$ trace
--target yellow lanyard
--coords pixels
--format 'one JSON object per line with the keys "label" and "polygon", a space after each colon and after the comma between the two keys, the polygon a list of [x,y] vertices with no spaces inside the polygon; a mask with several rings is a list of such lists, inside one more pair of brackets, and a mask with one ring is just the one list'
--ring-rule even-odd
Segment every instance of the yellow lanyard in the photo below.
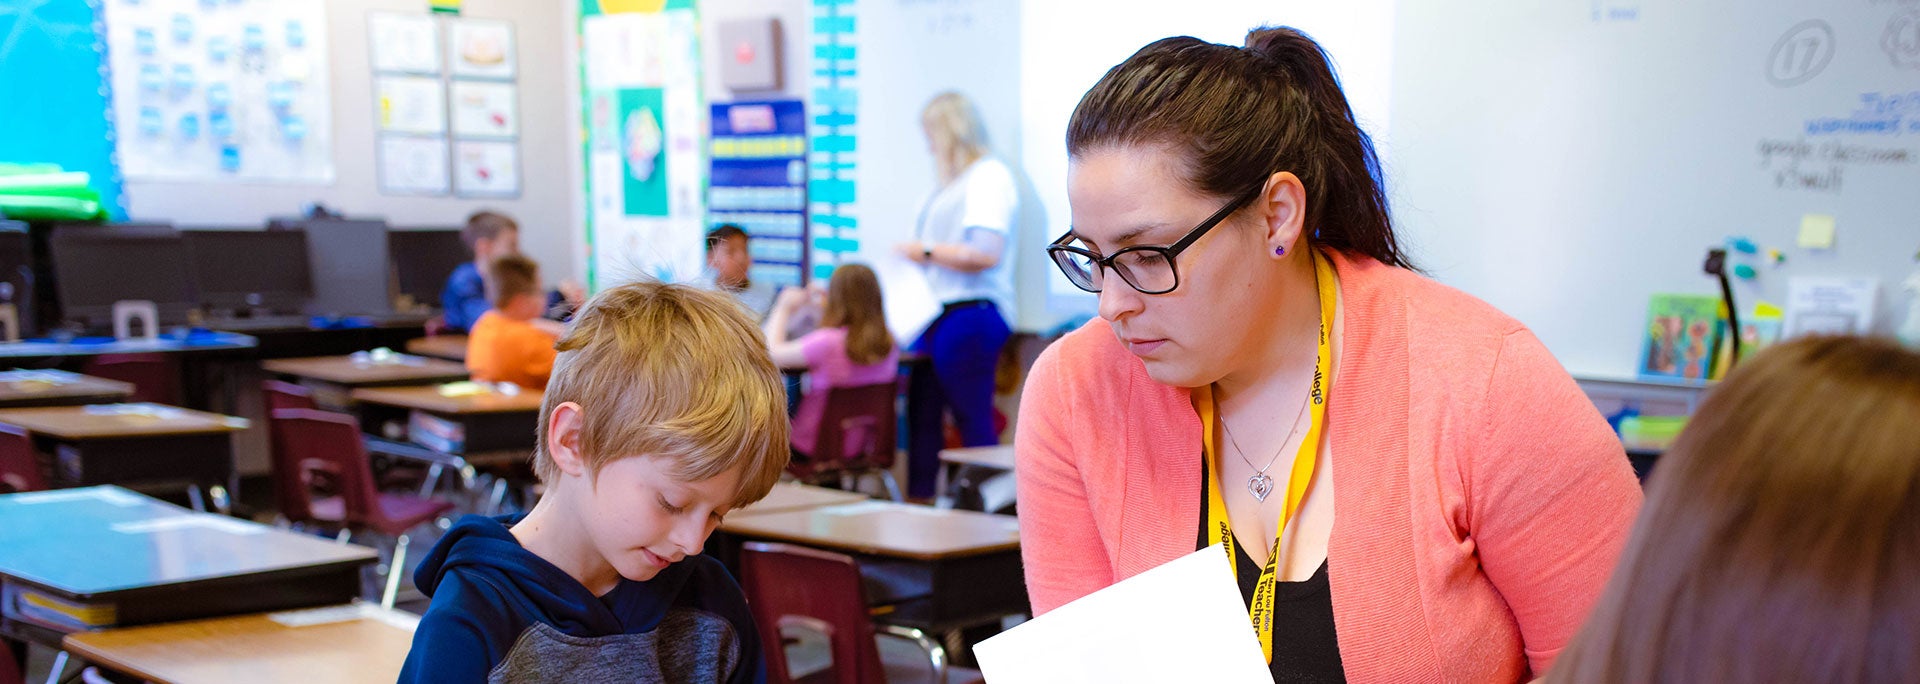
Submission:
{"label": "yellow lanyard", "polygon": [[[1329,337],[1335,310],[1336,297],[1333,291],[1333,275],[1330,264],[1315,254],[1316,287],[1321,311],[1316,363],[1310,397],[1310,425],[1293,462],[1287,483],[1286,498],[1276,528],[1275,538],[1249,607],[1249,618],[1257,633],[1267,662],[1272,662],[1273,624],[1277,569],[1281,536],[1300,505],[1313,478],[1325,419],[1325,402],[1332,360]],[[1222,484],[1216,476],[1220,469],[1214,461],[1222,452],[1215,443],[1216,411],[1210,386],[1196,391],[1197,407],[1202,424],[1209,496],[1207,524],[1226,551],[1229,567],[1237,574],[1236,546],[1224,499]]]}

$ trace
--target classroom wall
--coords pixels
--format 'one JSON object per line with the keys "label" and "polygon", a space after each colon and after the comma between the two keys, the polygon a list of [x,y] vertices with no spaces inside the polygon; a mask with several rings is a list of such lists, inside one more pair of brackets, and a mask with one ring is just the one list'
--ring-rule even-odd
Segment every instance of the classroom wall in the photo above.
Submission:
{"label": "classroom wall", "polygon": [[[813,57],[809,19],[810,15],[810,0],[702,0],[699,4],[703,59],[702,70],[706,96],[709,103],[762,98],[806,98],[808,77]],[[719,73],[724,51],[717,38],[718,26],[722,21],[774,17],[780,21],[784,52],[783,75],[783,88],[776,92],[744,92],[736,94],[721,83]]]}
{"label": "classroom wall", "polygon": [[543,276],[550,281],[583,277],[585,262],[575,195],[579,192],[577,68],[574,3],[515,0],[465,0],[462,16],[512,20],[517,44],[522,192],[518,199],[472,199],[384,195],[378,189],[375,161],[375,105],[368,53],[367,13],[372,10],[427,13],[425,0],[326,0],[334,134],[335,181],[320,185],[129,181],[125,187],[130,220],[168,220],[179,224],[260,225],[267,217],[294,214],[305,204],[316,201],[350,215],[383,216],[394,226],[457,226],[473,211],[488,207],[514,215],[522,225],[521,249],[543,265]]}

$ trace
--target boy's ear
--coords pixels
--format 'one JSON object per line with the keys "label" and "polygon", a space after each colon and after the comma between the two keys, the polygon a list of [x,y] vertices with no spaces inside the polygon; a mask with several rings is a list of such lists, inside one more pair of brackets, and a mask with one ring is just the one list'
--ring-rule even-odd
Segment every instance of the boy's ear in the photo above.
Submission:
{"label": "boy's ear", "polygon": [[584,409],[575,402],[563,402],[555,407],[548,418],[546,437],[547,452],[557,468],[564,474],[576,477],[583,477],[588,470],[584,454],[580,451],[581,437],[584,426]]}

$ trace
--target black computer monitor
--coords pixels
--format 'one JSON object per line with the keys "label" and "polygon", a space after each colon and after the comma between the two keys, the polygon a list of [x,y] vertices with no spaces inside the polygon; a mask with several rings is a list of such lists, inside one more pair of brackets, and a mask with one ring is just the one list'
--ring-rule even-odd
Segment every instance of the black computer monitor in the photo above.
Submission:
{"label": "black computer monitor", "polygon": [[179,233],[170,226],[120,224],[100,226],[74,225],[57,226],[48,241],[63,318],[98,328],[111,324],[113,304],[123,300],[151,300],[157,305],[162,325],[184,324],[197,303],[187,246]]}
{"label": "black computer monitor", "polygon": [[472,261],[474,255],[462,239],[460,229],[456,228],[392,229],[388,236],[398,293],[409,296],[417,303],[439,309],[443,289],[453,271],[462,264]]}
{"label": "black computer monitor", "polygon": [[239,312],[261,310],[276,314],[296,314],[302,312],[313,291],[308,260],[306,233],[302,230],[189,230],[181,231],[191,253],[194,276],[201,302],[213,309]]}
{"label": "black computer monitor", "polygon": [[309,219],[304,222],[314,293],[306,308],[309,314],[332,316],[385,315],[392,313],[390,262],[386,223],[382,220],[352,219]]}

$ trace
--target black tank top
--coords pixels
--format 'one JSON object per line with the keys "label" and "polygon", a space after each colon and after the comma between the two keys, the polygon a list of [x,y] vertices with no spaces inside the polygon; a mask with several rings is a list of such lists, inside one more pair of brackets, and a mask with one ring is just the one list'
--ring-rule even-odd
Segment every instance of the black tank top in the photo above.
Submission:
{"label": "black tank top", "polygon": [[[1311,578],[1298,582],[1276,581],[1273,634],[1273,654],[1270,669],[1275,684],[1345,682],[1334,622],[1327,562],[1323,562]],[[1250,605],[1263,568],[1253,562],[1239,543],[1235,543],[1236,573],[1244,604]],[[1208,500],[1210,483],[1203,477],[1200,521],[1196,536],[1196,549],[1211,546],[1214,542],[1207,529],[1205,508]]]}

